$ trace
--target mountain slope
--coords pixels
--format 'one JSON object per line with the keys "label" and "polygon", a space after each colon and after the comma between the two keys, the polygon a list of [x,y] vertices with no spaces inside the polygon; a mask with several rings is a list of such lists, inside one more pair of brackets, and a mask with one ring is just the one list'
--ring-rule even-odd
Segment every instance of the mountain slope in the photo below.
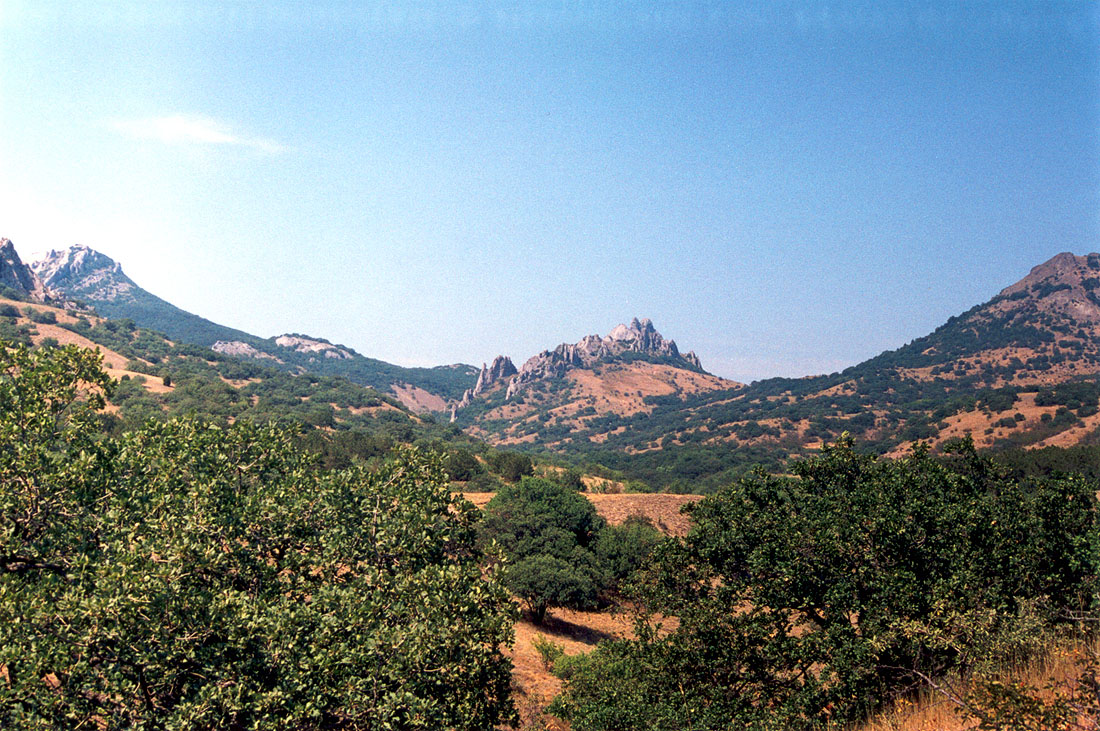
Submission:
{"label": "mountain slope", "polygon": [[471,433],[501,444],[525,443],[567,450],[570,442],[582,437],[592,443],[607,440],[606,420],[650,413],[653,409],[647,399],[738,389],[742,385],[704,372],[695,353],[681,354],[674,341],[664,339],[648,319],[635,319],[628,325],[619,324],[606,336],[590,335],[573,344],[565,343],[530,358],[517,372],[510,360],[500,356],[489,369],[484,367],[476,387],[466,394],[454,419]]}
{"label": "mountain slope", "polygon": [[901,454],[914,439],[937,445],[952,437],[971,435],[979,447],[1070,445],[1100,439],[1100,254],[1079,257],[1063,253],[1042,264],[987,302],[953,318],[929,335],[834,374],[795,379],[773,378],[741,387],[683,389],[642,396],[635,408],[608,409],[581,419],[556,419],[553,407],[534,410],[498,403],[495,409],[472,415],[471,432],[501,443],[528,443],[532,449],[551,449],[619,469],[656,485],[677,489],[709,489],[757,463],[779,469],[787,458],[807,453],[847,431],[876,452]]}
{"label": "mountain slope", "polygon": [[219,340],[261,340],[242,331],[223,326],[183,310],[141,288],[126,275],[119,264],[107,256],[85,246],[73,246],[66,250],[49,252],[44,259],[33,263],[31,267],[46,286],[63,293],[68,297],[92,305],[101,316],[113,319],[131,319],[139,326],[165,333],[173,340],[209,347]]}
{"label": "mountain slope", "polygon": [[74,246],[62,251],[52,251],[32,267],[47,287],[94,306],[98,313],[111,319],[129,319],[139,326],[165,333],[173,340],[212,349],[225,355],[259,360],[267,365],[292,372],[309,372],[345,377],[354,382],[393,394],[415,411],[443,411],[448,401],[457,400],[465,390],[473,385],[477,376],[476,369],[462,364],[432,368],[406,368],[363,356],[348,347],[335,345],[324,339],[295,334],[264,338],[218,324],[183,310],[141,288],[123,272],[121,266],[109,257],[85,246]]}

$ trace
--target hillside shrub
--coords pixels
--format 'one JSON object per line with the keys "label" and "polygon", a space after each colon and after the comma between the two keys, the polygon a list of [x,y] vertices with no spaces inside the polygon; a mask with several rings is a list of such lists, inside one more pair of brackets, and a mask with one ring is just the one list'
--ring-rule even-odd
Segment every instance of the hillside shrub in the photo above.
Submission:
{"label": "hillside shrub", "polygon": [[526,477],[517,484],[503,486],[486,506],[480,531],[482,546],[496,545],[507,561],[503,577],[505,585],[525,603],[536,622],[542,622],[549,607],[558,606],[586,609],[595,607],[605,583],[604,574],[592,549],[605,523],[588,499],[552,480]]}
{"label": "hillside shrub", "polygon": [[[564,692],[554,706],[577,730],[663,728],[807,729],[854,721],[891,693],[910,686],[922,674],[932,677],[964,664],[977,653],[967,642],[999,634],[1014,621],[1022,602],[1047,601],[1046,621],[1096,598],[1096,486],[1076,477],[1019,481],[963,443],[950,461],[936,460],[921,448],[905,460],[887,460],[857,453],[846,438],[813,458],[790,466],[793,477],[753,475],[692,506],[692,531],[684,542],[668,541],[658,546],[641,593],[649,609],[679,618],[678,628],[666,634],[639,623],[636,640],[605,643],[585,658],[572,661]],[[952,624],[957,642],[937,641]],[[989,631],[971,632],[979,616]]]}
{"label": "hillside shrub", "polygon": [[608,587],[616,590],[621,589],[634,572],[646,562],[662,539],[661,534],[647,517],[636,515],[628,517],[622,524],[606,526],[598,535],[594,548],[596,556],[608,580]]}
{"label": "hillside shrub", "polygon": [[114,440],[98,434],[95,413],[111,385],[94,354],[69,347],[39,352],[0,347],[0,678],[0,727],[16,729],[90,728],[253,729],[485,729],[512,718],[509,663],[500,650],[511,638],[513,615],[510,599],[491,571],[485,574],[475,542],[476,508],[450,493],[439,460],[410,449],[371,472],[361,466],[328,474],[314,469],[293,446],[292,433],[242,422],[225,429],[190,420],[155,423]]}

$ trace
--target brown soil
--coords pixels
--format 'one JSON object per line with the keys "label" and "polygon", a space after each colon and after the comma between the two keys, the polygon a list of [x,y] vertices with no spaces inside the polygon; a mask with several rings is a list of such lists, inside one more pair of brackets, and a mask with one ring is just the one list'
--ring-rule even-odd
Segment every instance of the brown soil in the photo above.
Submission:
{"label": "brown soil", "polygon": [[[683,506],[700,500],[702,496],[696,495],[627,493],[623,494],[603,494],[581,493],[592,502],[599,514],[612,525],[620,524],[632,515],[641,515],[649,518],[658,529],[667,534],[681,536],[686,535],[690,527],[690,519],[680,511]],[[479,508],[483,508],[495,494],[490,492],[464,492],[463,496]]]}
{"label": "brown soil", "polygon": [[405,384],[391,386],[393,394],[402,404],[415,413],[440,412],[445,411],[447,405],[444,399],[421,388]]}

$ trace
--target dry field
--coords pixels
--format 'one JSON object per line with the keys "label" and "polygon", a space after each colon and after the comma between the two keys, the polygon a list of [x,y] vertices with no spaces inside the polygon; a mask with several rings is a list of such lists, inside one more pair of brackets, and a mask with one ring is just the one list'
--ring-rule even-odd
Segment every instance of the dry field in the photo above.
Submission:
{"label": "dry field", "polygon": [[[549,609],[543,626],[537,626],[524,618],[517,623],[515,644],[509,653],[514,665],[513,677],[514,695],[525,729],[549,729],[560,731],[569,728],[565,724],[541,712],[560,689],[560,682],[544,665],[533,643],[538,634],[562,646],[568,655],[590,651],[602,639],[632,636],[633,618],[627,611],[584,612],[560,608]],[[663,532],[670,535],[685,536],[691,526],[688,517],[680,512],[683,506],[702,499],[697,495],[646,494],[601,494],[581,493],[591,501],[601,516],[611,524],[620,524],[633,515],[645,515]],[[482,509],[496,493],[468,492],[462,495]]]}
{"label": "dry field", "polygon": [[[613,525],[620,524],[633,515],[641,515],[649,518],[658,529],[667,534],[681,536],[686,535],[690,526],[690,520],[679,509],[702,498],[698,495],[660,494],[635,493],[605,494],[581,493],[595,506],[598,513]],[[464,492],[463,496],[478,507],[483,509],[496,493],[489,492]]]}
{"label": "dry field", "polygon": [[[944,694],[925,689],[913,695],[900,698],[892,706],[863,723],[853,727],[850,731],[965,731],[978,728],[978,721],[957,711],[958,706]],[[1087,652],[1095,657],[1100,648],[1093,646],[1091,650],[1080,645],[1055,648],[1046,656],[1035,659],[1027,665],[1008,672],[1000,680],[1010,684],[1020,683],[1037,690],[1037,696],[1049,702],[1057,692],[1065,693],[1079,676],[1082,660]],[[1077,721],[1078,725],[1074,731],[1094,731],[1100,728],[1100,719],[1081,717]],[[965,682],[951,686],[956,690],[965,690],[967,686]]]}

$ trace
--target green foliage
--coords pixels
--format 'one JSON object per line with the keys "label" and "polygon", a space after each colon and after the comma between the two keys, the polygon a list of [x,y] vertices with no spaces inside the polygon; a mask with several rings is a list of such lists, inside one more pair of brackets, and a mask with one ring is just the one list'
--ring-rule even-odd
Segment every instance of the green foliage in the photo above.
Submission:
{"label": "green foliage", "polygon": [[882,460],[855,452],[847,439],[814,458],[791,465],[792,478],[757,473],[692,507],[693,530],[685,541],[660,544],[641,594],[652,610],[680,618],[678,629],[666,635],[640,630],[637,641],[610,643],[576,666],[557,705],[575,729],[696,728],[802,729],[854,720],[921,673],[932,677],[965,663],[971,655],[958,644],[937,642],[912,627],[936,625],[943,616],[1014,616],[1020,601],[1049,597],[1051,615],[1096,595],[1096,501],[1094,485],[1076,478],[1018,482],[964,443],[951,461],[937,461],[920,449],[907,460]]}
{"label": "green foliage", "polygon": [[40,324],[57,324],[57,319],[55,314],[52,310],[40,309],[28,306],[24,309],[24,313],[32,322]]}
{"label": "green foliage", "polygon": [[530,456],[516,452],[493,452],[488,455],[488,463],[491,471],[498,475],[503,479],[509,482],[514,482],[522,478],[533,474],[533,464]]}
{"label": "green foliage", "polygon": [[564,646],[559,643],[556,643],[541,634],[536,634],[532,641],[532,645],[541,658],[544,666],[547,670],[552,670],[556,662],[564,656]]}
{"label": "green foliage", "polygon": [[606,526],[599,534],[594,547],[596,556],[608,580],[609,588],[621,589],[636,570],[646,562],[663,537],[647,517],[634,515],[629,517],[622,524]]}
{"label": "green foliage", "polygon": [[293,436],[280,428],[239,422],[227,429],[190,420],[155,423],[115,440],[98,434],[94,411],[109,383],[94,354],[69,348],[36,351],[2,348],[0,354],[0,598],[0,726],[7,728],[206,728],[486,729],[511,717],[509,664],[499,649],[511,639],[512,603],[491,572],[486,579],[475,542],[477,510],[450,492],[439,460],[408,450],[370,472],[361,466],[333,473],[320,473],[294,448]]}
{"label": "green foliage", "polygon": [[486,506],[480,531],[482,545],[497,545],[507,561],[504,577],[505,585],[527,605],[536,621],[541,622],[548,608],[554,606],[593,608],[604,585],[604,576],[592,548],[605,523],[588,500],[574,491],[550,480],[526,477],[517,484],[504,486]]}
{"label": "green foliage", "polygon": [[473,453],[465,449],[458,449],[447,454],[444,460],[444,466],[451,480],[466,482],[485,472],[485,468]]}

